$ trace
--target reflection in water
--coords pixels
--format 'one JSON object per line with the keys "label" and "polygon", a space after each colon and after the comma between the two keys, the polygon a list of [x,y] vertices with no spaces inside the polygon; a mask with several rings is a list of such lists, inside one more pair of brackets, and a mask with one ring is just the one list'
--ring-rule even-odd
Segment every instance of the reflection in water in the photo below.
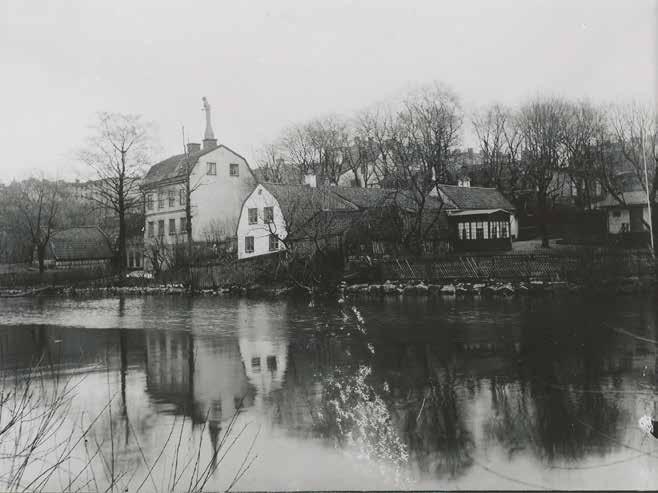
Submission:
{"label": "reflection in water", "polygon": [[[333,304],[308,307],[306,302],[157,298],[97,300],[99,312],[94,312],[94,301],[42,300],[33,302],[0,300],[9,325],[0,327],[1,367],[6,372],[28,368],[39,361],[70,374],[83,374],[79,403],[88,413],[100,409],[102,400],[116,390],[118,406],[113,407],[111,419],[100,420],[94,436],[105,449],[116,446],[121,464],[139,463],[144,452],[151,461],[174,423],[189,423],[179,429],[187,436],[205,435],[208,457],[216,461],[219,444],[232,418],[236,415],[264,430],[259,439],[259,460],[244,480],[250,489],[267,489],[272,483],[259,483],[257,479],[283,475],[303,489],[321,486],[311,482],[326,469],[330,477],[345,475],[351,479],[343,487],[368,489],[373,484],[364,467],[333,469],[343,453],[355,447],[374,462],[386,461],[430,487],[455,489],[483,475],[482,463],[506,464],[520,481],[541,473],[547,487],[570,487],[563,467],[625,459],[626,447],[644,450],[634,429],[637,415],[656,413],[653,393],[658,385],[656,346],[645,340],[657,340],[653,300],[624,299],[603,304],[559,299],[430,301],[426,300],[361,304],[359,314]],[[275,466],[283,448],[299,469],[290,478]],[[594,468],[586,485],[610,487],[612,479]],[[78,309],[78,325],[88,319],[92,330],[56,322],[74,319]],[[629,460],[620,465],[629,475],[643,464]],[[217,474],[211,488],[222,489],[223,475]],[[303,465],[307,454],[314,454],[314,469]],[[498,478],[500,489],[520,486]],[[613,331],[620,326],[640,339]],[[392,478],[382,488],[397,486]],[[645,488],[647,484],[621,483]]]}

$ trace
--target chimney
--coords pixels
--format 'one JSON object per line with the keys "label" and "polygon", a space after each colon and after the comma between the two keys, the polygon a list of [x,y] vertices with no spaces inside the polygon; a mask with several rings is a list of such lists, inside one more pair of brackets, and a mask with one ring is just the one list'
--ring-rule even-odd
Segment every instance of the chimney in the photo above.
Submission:
{"label": "chimney", "polygon": [[217,146],[217,140],[214,135],[211,122],[211,107],[206,97],[202,98],[206,119],[206,126],[204,134],[203,145],[204,150],[213,148]]}
{"label": "chimney", "polygon": [[317,182],[316,175],[314,174],[305,174],[303,179],[304,183],[304,185],[308,186],[312,188],[316,188],[317,186]]}
{"label": "chimney", "polygon": [[197,143],[187,143],[187,151],[188,155],[191,155],[200,151],[201,149],[201,144]]}

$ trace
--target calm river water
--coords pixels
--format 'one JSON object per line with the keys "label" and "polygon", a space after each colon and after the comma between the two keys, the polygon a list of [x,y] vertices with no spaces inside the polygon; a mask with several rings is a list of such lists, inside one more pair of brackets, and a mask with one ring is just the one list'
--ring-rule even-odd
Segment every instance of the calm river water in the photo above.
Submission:
{"label": "calm river water", "polygon": [[[32,375],[32,391],[52,394],[60,387],[69,392],[52,433],[46,433],[20,479],[23,487],[39,476],[48,479],[39,485],[49,490],[105,490],[114,477],[117,490],[225,489],[235,480],[235,490],[360,489],[658,489],[658,441],[641,433],[636,423],[642,414],[658,415],[656,294],[601,299],[559,298],[379,300],[315,305],[293,300],[268,301],[212,297],[204,298],[164,297],[93,299],[0,299],[0,344],[5,395]],[[1,442],[0,473],[6,482],[17,466],[9,458],[8,441]],[[65,445],[70,452],[54,474],[44,474]],[[35,405],[53,406],[44,400]]]}

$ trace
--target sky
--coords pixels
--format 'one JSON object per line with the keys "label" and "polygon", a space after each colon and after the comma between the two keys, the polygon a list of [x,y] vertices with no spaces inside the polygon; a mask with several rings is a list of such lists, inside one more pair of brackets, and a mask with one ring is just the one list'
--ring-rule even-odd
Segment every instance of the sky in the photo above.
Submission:
{"label": "sky", "polygon": [[155,125],[158,147],[153,162],[182,150],[181,124],[190,141],[201,142],[204,126],[201,98],[205,95],[212,106],[213,127],[218,141],[246,157],[253,166],[258,150],[289,125],[327,114],[347,115],[417,85],[439,81],[456,91],[467,111],[495,102],[517,104],[536,95],[547,94],[605,102],[635,99],[655,103],[657,88],[657,2],[653,0],[450,0],[268,1],[178,0],[3,0],[0,9],[0,145],[5,155],[0,162],[0,183],[38,172],[63,178],[87,177],[88,172],[74,155],[83,147],[97,111],[138,114]]}

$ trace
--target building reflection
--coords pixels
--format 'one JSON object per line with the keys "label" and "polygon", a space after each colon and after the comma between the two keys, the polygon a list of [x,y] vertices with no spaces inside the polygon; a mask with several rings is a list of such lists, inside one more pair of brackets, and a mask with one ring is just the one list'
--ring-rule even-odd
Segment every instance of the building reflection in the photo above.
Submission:
{"label": "building reflection", "polygon": [[255,388],[255,404],[262,409],[265,400],[274,392],[281,388],[286,374],[288,354],[288,349],[286,304],[282,303],[276,304],[254,303],[247,300],[240,300],[238,307],[238,325],[239,347],[248,382]]}
{"label": "building reflection", "polygon": [[287,368],[287,345],[285,304],[276,305],[236,299],[236,305],[222,315],[221,324],[215,328],[207,326],[207,316],[196,322],[191,316],[191,330],[184,331],[166,330],[145,330],[147,370],[147,392],[154,401],[164,406],[169,412],[190,417],[195,425],[206,424],[215,453],[221,432],[232,418],[243,409],[257,408],[262,410],[271,393],[281,388]]}

